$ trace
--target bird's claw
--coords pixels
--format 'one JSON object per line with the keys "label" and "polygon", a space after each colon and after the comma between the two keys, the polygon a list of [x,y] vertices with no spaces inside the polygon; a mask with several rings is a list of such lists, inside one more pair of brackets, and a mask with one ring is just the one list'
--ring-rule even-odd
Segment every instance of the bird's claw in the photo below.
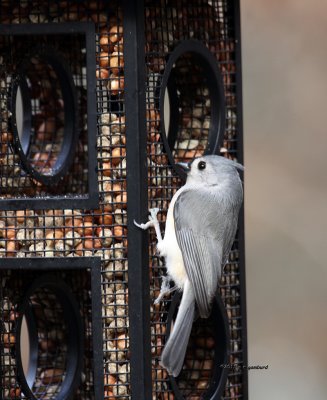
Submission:
{"label": "bird's claw", "polygon": [[149,219],[149,220],[154,221],[158,220],[157,219],[157,215],[160,211],[160,209],[158,208],[153,208],[149,209],[150,214]]}
{"label": "bird's claw", "polygon": [[152,226],[156,226],[154,225],[158,222],[157,218],[157,215],[160,210],[159,208],[152,208],[149,210],[150,214],[148,218],[148,222],[144,224],[145,223],[138,224],[135,220],[133,221],[136,226],[141,229],[145,230]]}
{"label": "bird's claw", "polygon": [[138,224],[134,219],[133,223],[134,221],[134,225],[141,229],[145,230],[146,228],[145,229],[145,224],[144,223]]}
{"label": "bird's claw", "polygon": [[162,282],[160,292],[157,298],[155,299],[154,304],[159,304],[162,300],[164,297],[173,292],[177,289],[177,285],[172,288],[170,288],[170,284],[171,278],[168,276],[162,276]]}

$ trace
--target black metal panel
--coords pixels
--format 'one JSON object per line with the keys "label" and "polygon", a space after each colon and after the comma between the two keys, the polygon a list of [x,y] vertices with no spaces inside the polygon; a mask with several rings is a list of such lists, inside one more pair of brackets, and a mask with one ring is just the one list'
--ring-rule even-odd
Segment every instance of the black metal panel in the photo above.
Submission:
{"label": "black metal panel", "polygon": [[[1,122],[2,126],[1,141],[1,162],[0,175],[1,179],[0,204],[1,209],[40,209],[76,207],[95,208],[98,204],[98,193],[96,169],[96,141],[95,60],[94,23],[81,23],[31,24],[0,25],[0,36],[5,55],[1,69],[1,93],[2,99]],[[16,108],[20,98],[23,110],[22,126],[18,127]],[[8,114],[3,108],[8,103]]]}
{"label": "black metal panel", "polygon": [[128,250],[129,270],[129,281],[133,283],[129,285],[130,352],[131,376],[130,386],[131,394],[134,399],[151,399],[151,363],[150,340],[150,300],[148,295],[149,291],[148,258],[147,233],[140,230],[133,225],[133,220],[141,221],[147,219],[147,174],[145,91],[144,49],[144,31],[143,2],[124,0],[124,24],[125,94],[126,131],[127,177],[127,198],[130,199],[127,206],[128,218],[128,232],[129,246]]}
{"label": "black metal panel", "polygon": [[[25,396],[35,400],[42,396],[48,397],[48,388],[55,389],[56,399],[61,400],[72,397],[80,384],[83,364],[84,344],[83,336],[84,328],[78,305],[71,290],[64,280],[55,275],[47,273],[33,280],[27,288],[17,309],[18,315],[15,334],[16,338],[16,363],[18,380]],[[22,357],[21,338],[23,321],[24,317],[28,328],[28,335],[31,340],[29,348],[29,359],[27,377],[25,375]],[[56,325],[58,338],[60,332],[62,336],[53,355],[49,350],[52,346],[48,337]],[[47,376],[48,383],[42,388],[40,380],[49,370],[53,372],[52,376]],[[42,342],[40,352],[38,341],[41,337],[48,342]],[[48,369],[43,369],[41,375],[39,369],[41,364]],[[47,347],[46,352],[43,347]],[[63,372],[65,376],[62,380]],[[42,311],[38,308],[42,307]],[[59,373],[53,371],[61,371]]]}
{"label": "black metal panel", "polygon": [[[225,386],[228,373],[228,370],[221,368],[221,365],[227,365],[230,355],[230,348],[229,344],[230,338],[227,314],[219,294],[217,294],[213,303],[212,312],[209,319],[198,319],[194,321],[195,328],[193,328],[193,334],[189,342],[187,353],[190,357],[185,361],[192,363],[198,350],[197,342],[201,336],[207,341],[209,337],[212,341],[212,348],[207,350],[207,354],[214,350],[214,358],[211,367],[207,366],[203,366],[203,370],[208,376],[210,380],[210,384],[206,392],[201,399],[206,400],[215,400],[221,399]],[[176,400],[183,400],[188,395],[185,395],[185,388],[180,389],[179,380],[185,380],[189,386],[188,390],[190,394],[193,392],[199,379],[194,379],[194,372],[191,367],[190,370],[182,371],[179,377],[175,378],[173,376],[169,376]],[[167,323],[168,336],[171,332],[173,320],[176,316],[181,297],[181,293],[176,293],[169,308]],[[209,360],[210,354],[205,355]]]}
{"label": "black metal panel", "polygon": [[[169,55],[162,79],[158,78],[159,82],[160,94],[159,102],[161,135],[170,164],[182,178],[186,177],[184,171],[177,167],[175,162],[182,158],[184,160],[189,158],[183,154],[182,157],[179,156],[179,145],[181,141],[183,126],[183,118],[185,108],[189,113],[195,106],[195,99],[201,97],[197,95],[197,90],[208,91],[207,95],[202,94],[202,105],[203,109],[208,101],[209,103],[211,121],[208,129],[203,129],[203,136],[205,136],[205,130],[208,138],[204,152],[206,154],[217,154],[222,145],[225,126],[225,104],[223,84],[221,75],[215,57],[201,41],[190,39],[181,41],[173,50],[171,54]],[[169,126],[166,128],[165,113],[166,89],[169,96]],[[183,68],[188,70],[188,75],[182,72]]]}
{"label": "black metal panel", "polygon": [[[1,332],[0,348],[1,382],[1,395],[6,399],[9,393],[23,393],[29,398],[52,398],[56,392],[56,399],[74,398],[99,400],[103,398],[102,338],[101,319],[101,290],[100,259],[96,257],[82,257],[80,258],[47,258],[3,259],[0,266],[1,287],[0,292]],[[25,376],[22,364],[20,338],[23,316],[25,316],[29,334],[29,366]],[[82,370],[84,375],[84,381],[80,382]]]}
{"label": "black metal panel", "polygon": [[[242,121],[238,114],[241,102],[238,76],[240,65],[236,53],[238,21],[235,15],[234,1],[221,0],[210,1],[200,0],[165,0],[158,2],[147,0],[145,4],[146,25],[147,109],[149,175],[149,207],[158,207],[162,211],[159,215],[163,228],[169,203],[175,192],[183,183],[171,168],[172,158],[169,153],[174,142],[174,159],[181,161],[189,161],[195,157],[211,151],[242,162]],[[242,279],[243,247],[242,243],[243,227],[241,214],[240,219],[239,231],[220,281],[218,293],[221,297],[227,313],[230,333],[228,365],[221,363],[224,379],[214,379],[206,368],[213,368],[215,357],[212,346],[212,336],[209,329],[205,328],[201,336],[201,340],[196,340],[198,329],[195,323],[190,339],[192,344],[187,353],[183,369],[177,380],[178,391],[169,387],[167,373],[160,365],[160,356],[167,337],[167,315],[171,307],[169,297],[161,304],[152,307],[151,319],[152,329],[151,336],[153,372],[153,397],[160,399],[173,399],[177,394],[186,398],[216,398],[220,396],[219,391],[223,389],[223,399],[241,398],[243,394],[243,380],[247,378],[243,368],[246,357],[246,338],[243,333],[244,295],[244,288],[241,284]],[[196,57],[189,54],[174,63],[174,75],[178,77],[179,91],[173,83],[171,88],[167,85],[169,97],[170,118],[173,118],[173,125],[178,120],[178,129],[172,129],[180,134],[166,140],[167,122],[163,120],[166,111],[162,101],[158,105],[157,93],[161,91],[161,101],[165,87],[161,88],[167,69],[176,49],[191,40],[200,42],[214,59],[211,70],[219,69],[217,75],[222,77],[223,101],[216,101],[210,94],[211,86],[206,85],[204,76],[211,76]],[[150,233],[150,279],[151,297],[156,297],[161,285],[161,276],[165,274],[165,267],[156,254],[156,235]],[[224,117],[222,132],[214,128],[220,112]],[[211,388],[215,381],[217,386],[216,392]],[[179,95],[172,99],[170,94],[175,92]],[[230,364],[235,365],[235,369],[227,368]],[[166,141],[170,144],[168,151]],[[219,107],[212,105],[218,103]]]}

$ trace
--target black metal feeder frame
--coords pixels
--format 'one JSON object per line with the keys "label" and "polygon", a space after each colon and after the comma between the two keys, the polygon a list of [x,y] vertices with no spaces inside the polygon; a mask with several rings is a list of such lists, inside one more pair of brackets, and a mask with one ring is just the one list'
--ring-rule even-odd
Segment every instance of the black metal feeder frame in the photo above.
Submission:
{"label": "black metal feeder frame", "polygon": [[[95,257],[91,258],[83,257],[71,259],[72,258],[45,258],[6,259],[1,261],[0,272],[1,282],[0,293],[1,327],[0,355],[1,359],[1,387],[3,399],[22,398],[33,399],[74,399],[99,397],[103,394],[102,347],[101,314],[101,260]],[[28,335],[28,361],[23,361],[27,348],[23,336],[23,326],[25,322]]]}
{"label": "black metal feeder frame", "polygon": [[[165,265],[156,253],[155,232],[144,232],[134,227],[133,220],[146,221],[149,208],[160,208],[158,216],[162,230],[170,200],[186,178],[176,165],[177,161],[189,161],[204,154],[219,154],[243,163],[240,21],[239,0],[234,0],[82,1],[0,0],[0,341],[0,399],[63,400],[137,399],[180,400],[247,399],[247,356],[243,209],[240,216],[238,233],[217,290],[211,316],[194,322],[183,369],[177,378],[170,377],[160,364],[160,357],[178,309],[181,294],[166,297],[160,304],[152,303],[159,293]],[[28,334],[28,363],[24,357],[23,337]]]}
{"label": "black metal feeder frame", "polygon": [[2,209],[15,209],[56,208],[60,203],[60,208],[74,207],[93,208],[98,206],[98,189],[96,183],[96,153],[94,133],[96,129],[95,90],[95,61],[94,24],[84,23],[35,24],[29,26],[27,31],[25,24],[1,25],[0,32],[2,43],[2,61],[0,71],[2,82],[2,120],[3,130],[1,140],[2,146],[0,175],[1,179],[0,200]]}

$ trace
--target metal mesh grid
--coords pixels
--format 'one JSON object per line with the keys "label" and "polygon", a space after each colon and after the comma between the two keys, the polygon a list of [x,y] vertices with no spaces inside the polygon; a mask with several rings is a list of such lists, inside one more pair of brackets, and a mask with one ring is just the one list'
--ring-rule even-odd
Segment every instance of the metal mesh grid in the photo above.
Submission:
{"label": "metal mesh grid", "polygon": [[[127,237],[127,211],[124,102],[124,77],[121,63],[123,59],[122,14],[119,5],[115,2],[96,1],[92,2],[41,1],[10,1],[2,0],[0,4],[1,10],[1,23],[20,23],[94,21],[95,25],[96,56],[97,144],[98,183],[100,198],[99,208],[95,210],[67,209],[0,211],[0,257],[64,257],[99,256],[102,260],[102,320],[103,328],[104,398],[129,398],[129,361],[128,310]],[[84,93],[84,69],[83,76],[74,72],[74,79],[79,79],[81,92]],[[72,60],[79,47],[70,41],[67,46],[70,51]],[[73,165],[80,169],[81,161]],[[86,115],[84,107],[80,114]],[[84,98],[80,101],[85,108]],[[58,45],[61,51],[62,39]],[[78,62],[81,58],[75,55]]]}
{"label": "metal mesh grid", "polygon": [[[0,72],[1,86],[1,152],[0,161],[1,197],[19,199],[38,196],[83,195],[88,194],[88,145],[86,99],[86,48],[85,35],[80,34],[60,35],[8,35],[1,37],[2,60]],[[24,118],[19,119],[19,108],[23,108]]]}
{"label": "metal mesh grid", "polygon": [[[178,58],[171,74],[171,82],[175,86],[170,95],[168,90],[168,98],[165,103],[170,103],[173,93],[176,93],[177,97],[175,101],[178,109],[176,133],[173,135],[174,132],[169,133],[173,121],[165,121],[166,136],[168,133],[168,142],[175,160],[187,162],[198,156],[202,156],[208,144],[208,137],[209,133],[211,106],[210,108],[209,88],[210,82],[207,81],[205,72],[203,68],[199,63],[197,56],[193,53],[185,53]],[[168,114],[163,110],[164,115]],[[173,115],[169,117],[173,120]]]}
{"label": "metal mesh grid", "polygon": [[[0,257],[74,257],[95,255],[102,257],[102,308],[105,399],[130,399],[130,382],[128,316],[127,214],[125,126],[123,35],[123,15],[119,2],[96,0],[89,2],[1,0],[1,23],[22,23],[94,21],[96,30],[97,160],[100,201],[98,210],[67,209],[0,211]],[[236,127],[235,44],[234,20],[226,0],[207,1],[203,0],[161,0],[160,2],[146,1],[145,16],[147,91],[146,117],[148,140],[148,185],[149,207],[158,207],[163,211],[158,216],[163,226],[170,199],[182,183],[169,164],[161,135],[161,111],[158,106],[158,92],[167,57],[179,41],[191,38],[199,40],[216,56],[223,79],[226,104],[226,127],[222,151],[228,157],[237,158],[238,133]],[[184,55],[177,64],[176,79],[181,95],[182,110],[179,114],[178,134],[174,152],[175,158],[188,160],[203,152],[207,144],[207,132],[211,117],[208,99],[208,84],[202,80],[200,64]],[[226,306],[229,320],[232,352],[230,363],[242,363],[241,325],[238,250],[237,240],[221,281],[221,293]],[[188,354],[184,374],[188,381],[186,387],[181,379],[178,386],[187,399],[198,399],[206,390],[210,381],[210,370],[213,357],[211,332],[204,332],[204,342],[191,339],[195,345]],[[151,307],[152,372],[154,399],[174,399],[167,372],[159,366],[160,355],[165,341],[167,316],[170,300],[166,299],[164,303]],[[150,264],[151,300],[159,294],[164,267],[162,261],[155,254],[155,238],[151,233]],[[234,370],[230,374],[223,399],[242,398],[242,373]],[[12,137],[7,128],[8,115],[1,112],[1,136],[2,140],[0,158],[11,147]],[[77,83],[74,73],[75,84],[83,91],[84,77]],[[193,338],[198,328],[202,331],[209,328],[194,326]],[[5,100],[6,91],[1,91],[1,100]],[[186,90],[187,86],[194,88],[191,94]],[[191,82],[188,78],[191,74],[195,77]]]}
{"label": "metal mesh grid", "polygon": [[186,367],[178,379],[178,386],[184,398],[192,398],[197,396],[199,397],[209,389],[214,367],[213,353],[214,349],[213,327],[211,325],[212,321],[202,321],[197,321],[193,329],[185,360]]}
{"label": "metal mesh grid", "polygon": [[[169,123],[166,106],[173,100],[168,96],[165,110],[156,110],[158,92],[152,89],[157,85],[159,74],[163,73],[168,57],[180,41],[192,38],[201,41],[216,57],[223,80],[226,105],[226,128],[220,152],[233,159],[237,159],[236,100],[236,92],[235,77],[236,69],[234,48],[235,36],[232,11],[226,1],[215,1],[209,2],[204,0],[182,1],[163,1],[159,3],[146,1],[145,17],[147,21],[145,35],[147,39],[146,54],[148,81],[147,112],[153,116],[148,127],[149,177],[149,208],[158,207],[161,211],[161,227],[164,228],[164,222],[170,199],[182,183],[171,169],[164,154],[163,144],[161,136],[160,116],[165,118],[164,124],[167,134]],[[187,161],[204,153],[208,143],[208,130],[211,122],[210,103],[208,98],[209,84],[205,85],[203,81],[201,67],[191,55],[187,53],[174,64],[174,74],[179,100],[178,124],[177,135],[169,144],[175,161]],[[195,323],[191,337],[192,344],[189,349],[181,376],[178,380],[178,387],[185,399],[200,399],[206,393],[210,383],[210,370],[213,366],[212,337],[208,331],[200,341],[195,339],[198,327]],[[241,332],[242,326],[240,296],[238,256],[238,244],[236,240],[220,283],[220,293],[227,309],[231,340],[231,355],[229,360],[230,364],[242,364],[242,351]],[[153,306],[151,310],[152,326],[153,380],[153,399],[174,399],[165,370],[160,367],[159,361],[165,338],[165,328],[169,298],[160,306]],[[161,282],[160,277],[165,274],[163,263],[156,255],[156,236],[151,233],[150,263],[151,299],[159,293]],[[242,398],[242,369],[229,373],[223,399]]]}
{"label": "metal mesh grid", "polygon": [[[73,332],[69,331],[67,316],[64,315],[64,305],[60,296],[54,289],[42,284],[36,286],[27,299],[21,297],[32,284],[41,277],[40,272],[33,270],[1,270],[0,300],[1,338],[0,352],[1,362],[1,394],[3,399],[22,399],[31,397],[22,388],[22,379],[18,378],[22,374],[35,398],[47,400],[53,399],[60,392],[65,381],[68,377],[67,370],[72,355],[69,351],[69,341]],[[78,307],[78,312],[82,319],[82,323],[85,328],[82,333],[84,350],[82,362],[82,372],[78,380],[78,387],[73,397],[75,399],[91,399],[93,395],[93,374],[90,362],[93,350],[92,343],[92,320],[90,290],[90,279],[88,271],[59,271],[61,272],[51,272],[51,281],[64,282],[72,293]],[[22,343],[18,331],[18,325],[22,323],[23,318],[26,322],[28,329],[29,353],[28,368],[24,360],[25,366],[23,372],[19,369],[22,361],[17,360],[21,353],[18,346],[18,342]],[[22,303],[26,300],[26,307],[22,307]],[[75,318],[72,314],[70,318]],[[76,336],[73,340],[78,340]]]}
{"label": "metal mesh grid", "polygon": [[50,398],[58,393],[62,384],[65,379],[65,370],[67,362],[67,326],[64,320],[63,309],[56,295],[47,288],[38,288],[29,299],[29,307],[36,316],[36,332],[39,339],[39,345],[37,357],[37,379],[34,381],[31,389],[36,398]]}

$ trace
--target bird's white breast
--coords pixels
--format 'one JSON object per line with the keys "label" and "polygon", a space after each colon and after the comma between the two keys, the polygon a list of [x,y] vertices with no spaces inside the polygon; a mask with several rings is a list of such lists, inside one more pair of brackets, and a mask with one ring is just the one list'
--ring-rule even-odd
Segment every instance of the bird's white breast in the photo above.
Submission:
{"label": "bird's white breast", "polygon": [[158,249],[161,256],[165,257],[167,271],[169,275],[174,281],[177,286],[181,289],[183,289],[187,276],[186,271],[184,265],[182,254],[178,244],[175,232],[174,213],[174,206],[177,199],[184,189],[184,186],[178,190],[173,197],[169,206],[167,216],[165,228],[164,238],[161,243],[158,244]]}

